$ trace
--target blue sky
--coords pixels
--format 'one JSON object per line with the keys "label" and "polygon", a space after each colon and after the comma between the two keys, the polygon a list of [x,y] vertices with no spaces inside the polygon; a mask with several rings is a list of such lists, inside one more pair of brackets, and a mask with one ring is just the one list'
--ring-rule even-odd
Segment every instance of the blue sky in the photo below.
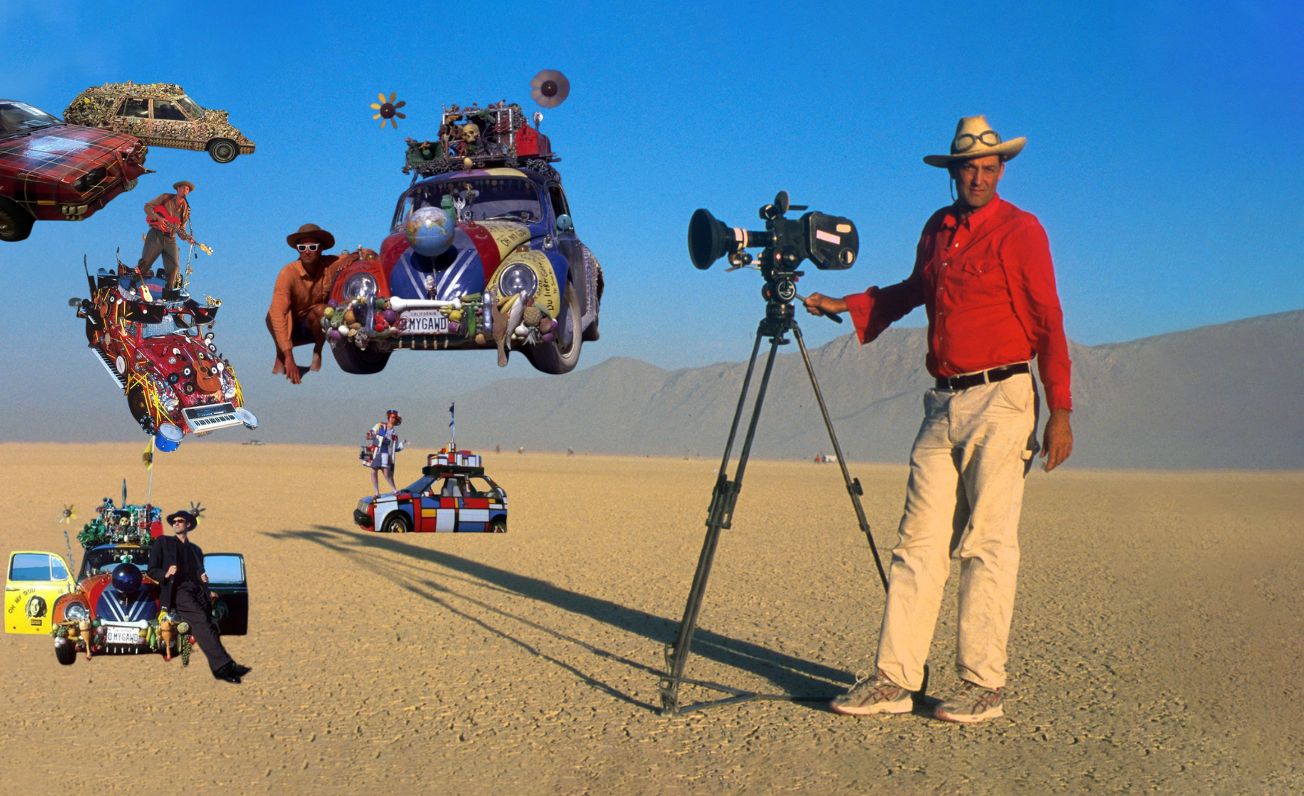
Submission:
{"label": "blue sky", "polygon": [[[7,0],[0,7],[0,96],[24,100],[57,114],[86,86],[120,80],[180,82],[201,105],[226,109],[259,152],[222,166],[200,153],[153,148],[142,185],[84,223],[39,223],[27,242],[0,245],[0,269],[21,312],[0,348],[0,438],[138,438],[111,384],[91,359],[66,299],[83,293],[82,256],[94,267],[139,257],[143,202],[183,177],[198,184],[192,200],[196,233],[218,252],[198,263],[192,292],[224,298],[219,345],[239,370],[251,400],[276,415],[294,402],[360,395],[380,405],[413,389],[444,390],[535,373],[520,357],[500,372],[491,353],[400,353],[384,377],[349,377],[333,366],[296,389],[269,374],[273,350],[262,323],[275,273],[293,257],[283,237],[308,220],[332,230],[342,247],[378,246],[407,177],[400,172],[405,136],[432,136],[443,104],[517,100],[529,110],[528,81],[541,68],[561,68],[573,83],[568,102],[545,113],[579,233],[602,261],[607,278],[602,340],[584,347],[582,368],[614,355],[636,357],[670,369],[745,358],[762,307],[757,274],[692,269],[684,245],[687,218],[700,206],[729,223],[757,228],[756,208],[783,187],[798,201],[858,222],[862,259],[849,272],[809,272],[800,289],[838,294],[906,277],[922,221],[949,198],[945,172],[922,165],[922,155],[945,151],[958,116],[982,113],[1005,136],[1027,135],[1030,143],[1007,170],[1000,193],[1040,217],[1050,236],[1069,337],[1090,344],[1123,340],[1304,307],[1304,11],[1299,3],[935,4],[922,9],[869,4],[665,3],[630,8],[618,3],[416,3],[359,10],[349,3],[267,4],[255,16],[248,6],[198,2],[168,14],[81,3]],[[368,106],[379,91],[396,91],[408,114],[399,131],[379,129]],[[847,330],[814,318],[804,322],[808,342],[818,346]],[[78,428],[86,410],[107,403],[114,407],[102,429]]]}

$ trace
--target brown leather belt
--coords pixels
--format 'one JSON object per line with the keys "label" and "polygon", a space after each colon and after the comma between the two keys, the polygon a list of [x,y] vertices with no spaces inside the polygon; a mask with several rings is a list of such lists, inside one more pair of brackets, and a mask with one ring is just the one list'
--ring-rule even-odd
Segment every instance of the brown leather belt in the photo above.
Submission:
{"label": "brown leather belt", "polygon": [[1017,374],[1030,373],[1029,363],[1023,362],[979,372],[951,377],[936,377],[936,389],[961,390],[987,383],[999,382]]}

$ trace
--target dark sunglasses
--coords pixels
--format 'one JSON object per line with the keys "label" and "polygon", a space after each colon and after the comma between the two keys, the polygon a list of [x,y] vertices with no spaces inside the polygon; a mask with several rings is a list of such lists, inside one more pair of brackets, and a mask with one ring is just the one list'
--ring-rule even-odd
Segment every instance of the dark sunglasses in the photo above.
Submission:
{"label": "dark sunglasses", "polygon": [[952,145],[952,152],[961,153],[970,150],[979,142],[988,146],[995,146],[1001,144],[1001,138],[997,132],[989,129],[977,135],[965,133],[956,136]]}

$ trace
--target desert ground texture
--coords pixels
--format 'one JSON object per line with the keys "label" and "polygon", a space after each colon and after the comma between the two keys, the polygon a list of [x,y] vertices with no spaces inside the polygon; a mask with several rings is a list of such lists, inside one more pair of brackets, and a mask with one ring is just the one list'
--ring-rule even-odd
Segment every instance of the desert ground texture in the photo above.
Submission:
{"label": "desert ground texture", "polygon": [[[215,681],[198,653],[189,668],[152,656],[99,658],[59,667],[48,636],[5,636],[0,642],[5,707],[0,725],[0,789],[13,794],[153,789],[236,792],[663,793],[751,792],[1304,793],[1301,673],[1304,642],[1304,474],[1300,472],[1169,472],[1073,470],[1030,475],[1021,530],[1022,568],[1012,636],[1007,717],[971,728],[931,720],[928,706],[954,688],[955,576],[950,580],[932,649],[930,690],[913,715],[859,718],[835,715],[816,702],[754,701],[672,716],[658,714],[663,645],[674,639],[699,553],[718,460],[485,452],[486,469],[510,494],[506,535],[374,534],[354,527],[351,510],[371,486],[354,448],[239,444],[194,439],[156,460],[151,496],[166,512],[199,500],[207,509],[193,539],[209,552],[244,552],[252,595],[250,635],[226,640],[234,658],[255,668],[240,686]],[[753,460],[711,575],[687,676],[766,693],[833,695],[870,667],[884,597],[836,465]],[[7,550],[64,550],[61,508],[73,503],[83,521],[104,496],[118,497],[125,476],[132,502],[143,502],[148,479],[137,444],[0,444],[0,499]],[[907,474],[901,466],[852,464],[877,543],[887,558],[895,537]],[[416,479],[424,451],[413,448],[399,456],[399,485]],[[719,696],[686,684],[684,704]]]}

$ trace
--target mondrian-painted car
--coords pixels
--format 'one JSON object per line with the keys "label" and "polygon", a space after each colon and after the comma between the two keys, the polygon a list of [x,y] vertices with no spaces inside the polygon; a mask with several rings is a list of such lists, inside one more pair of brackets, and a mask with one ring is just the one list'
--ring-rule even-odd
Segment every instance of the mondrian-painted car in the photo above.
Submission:
{"label": "mondrian-painted car", "polygon": [[186,434],[203,434],[231,426],[257,427],[257,419],[244,405],[240,384],[229,361],[218,352],[211,329],[221,302],[210,297],[203,306],[190,297],[163,300],[164,284],[161,274],[143,274],[120,265],[113,272],[101,268],[94,277],[87,275],[91,298],[70,300],[84,320],[88,343],[97,358],[125,394],[131,415],[147,433],[154,435],[160,450],[172,450]]}
{"label": "mondrian-painted car", "polygon": [[[135,654],[151,652],[170,654],[182,644],[179,634],[160,629],[159,585],[146,574],[151,536],[158,533],[158,508],[147,505],[128,504],[120,507],[107,500],[78,538],[91,542],[85,546],[77,579],[70,576],[71,569],[63,556],[47,551],[16,551],[10,554],[5,587],[5,632],[16,634],[45,634],[54,636],[56,659],[66,665],[74,662],[79,651],[87,654]],[[247,633],[249,597],[243,556],[235,553],[206,553],[204,558],[214,616],[222,634],[239,635]]]}
{"label": "mondrian-painted car", "polygon": [[20,101],[0,99],[0,241],[19,241],[27,238],[35,220],[80,220],[88,218],[120,194],[135,187],[138,177],[149,171],[145,166],[147,146],[135,136],[66,123],[39,109]]}
{"label": "mondrian-painted car", "polygon": [[384,368],[393,350],[499,349],[499,365],[505,365],[509,351],[520,350],[536,369],[549,374],[569,373],[578,363],[582,342],[598,339],[599,309],[604,286],[601,267],[589,248],[578,238],[548,138],[526,122],[517,105],[446,109],[438,141],[410,141],[404,172],[413,172],[413,184],[401,195],[378,257],[357,260],[335,278],[324,326],[340,368],[351,373],[376,373]]}
{"label": "mondrian-painted car", "polygon": [[437,454],[430,454],[421,478],[412,484],[395,492],[361,498],[354,512],[354,521],[363,529],[388,533],[427,532],[483,532],[502,533],[507,531],[507,497],[504,489],[485,473],[479,456],[464,450],[444,450]]}
{"label": "mondrian-painted car", "polygon": [[76,97],[65,111],[65,119],[75,123],[130,134],[156,146],[208,152],[217,163],[229,163],[241,154],[253,154],[256,145],[230,123],[228,111],[202,107],[187,95],[181,86],[171,83],[141,84],[126,82],[89,87]]}

